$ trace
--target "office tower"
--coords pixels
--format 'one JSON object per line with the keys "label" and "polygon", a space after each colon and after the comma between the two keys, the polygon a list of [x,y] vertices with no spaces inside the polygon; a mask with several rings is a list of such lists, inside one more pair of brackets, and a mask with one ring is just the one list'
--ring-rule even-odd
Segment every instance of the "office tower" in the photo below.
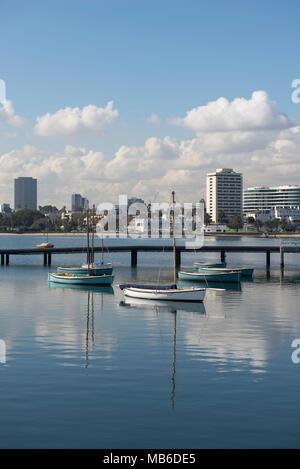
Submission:
{"label": "office tower", "polygon": [[89,205],[89,202],[87,198],[85,197],[83,197],[79,194],[72,194],[72,202],[71,204],[73,213],[74,212],[79,212],[87,209]]}
{"label": "office tower", "polygon": [[37,179],[29,177],[20,177],[14,180],[14,206],[15,210],[26,208],[33,210],[37,210]]}
{"label": "office tower", "polygon": [[267,187],[256,187],[248,188],[244,191],[243,212],[247,213],[265,210],[269,210],[275,207],[300,207],[300,186],[296,186],[288,185],[289,186]]}
{"label": "office tower", "polygon": [[207,212],[211,217],[213,221],[217,223],[224,222],[229,222],[234,215],[237,215],[242,218],[243,186],[243,178],[241,173],[234,172],[233,169],[225,168],[217,169],[216,172],[207,174],[206,188],[207,198],[206,202],[207,208],[206,207]]}

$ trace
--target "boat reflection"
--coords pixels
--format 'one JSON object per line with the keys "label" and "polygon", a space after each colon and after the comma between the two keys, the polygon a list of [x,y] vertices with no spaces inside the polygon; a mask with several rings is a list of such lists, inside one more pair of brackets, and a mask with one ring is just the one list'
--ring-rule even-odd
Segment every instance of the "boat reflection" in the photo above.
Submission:
{"label": "boat reflection", "polygon": [[[91,334],[92,346],[94,346],[95,339],[94,330],[94,297],[93,292],[89,291],[88,292],[87,314],[86,323],[86,340],[85,361],[86,359],[85,368],[87,369],[89,365],[89,338]],[[90,315],[91,317],[91,332],[90,329]]]}
{"label": "boat reflection", "polygon": [[[183,282],[179,280],[177,285],[182,285],[194,287],[199,286],[199,282],[200,283],[208,289],[206,290],[221,290],[238,291],[242,291],[242,284],[238,282],[211,282],[207,285],[203,282],[196,281],[196,282],[184,280]],[[244,283],[244,278],[243,281]]]}
{"label": "boat reflection", "polygon": [[103,293],[108,294],[114,294],[114,291],[113,287],[109,286],[104,286],[84,285],[80,285],[62,284],[50,282],[49,281],[48,286],[49,288],[53,288],[57,289],[58,288],[62,288],[66,290],[73,289],[84,291],[95,292]]}
{"label": "boat reflection", "polygon": [[190,302],[168,301],[150,300],[137,298],[125,297],[119,304],[121,305],[119,306],[136,307],[149,308],[158,312],[161,311],[167,311],[175,313],[180,311],[187,312],[192,312],[202,314],[206,314],[204,303],[200,302]]}
{"label": "boat reflection", "polygon": [[87,369],[89,365],[89,358],[90,346],[94,347],[95,343],[95,306],[94,295],[101,294],[100,311],[103,311],[103,305],[104,307],[103,299],[104,295],[109,294],[114,294],[114,289],[110,286],[104,286],[82,285],[75,285],[55,284],[57,283],[49,283],[49,288],[62,288],[65,290],[69,290],[73,289],[87,292],[86,320],[85,347],[85,368]]}
{"label": "boat reflection", "polygon": [[173,325],[173,336],[172,355],[171,378],[171,385],[170,396],[171,406],[173,410],[175,407],[175,383],[176,361],[176,343],[177,321],[177,312],[190,312],[200,314],[206,314],[205,307],[203,303],[195,302],[178,302],[153,300],[149,300],[136,298],[131,298],[127,297],[122,301],[121,301],[119,306],[137,308],[135,307],[145,308],[149,308],[157,313],[165,311],[173,313],[174,320]]}

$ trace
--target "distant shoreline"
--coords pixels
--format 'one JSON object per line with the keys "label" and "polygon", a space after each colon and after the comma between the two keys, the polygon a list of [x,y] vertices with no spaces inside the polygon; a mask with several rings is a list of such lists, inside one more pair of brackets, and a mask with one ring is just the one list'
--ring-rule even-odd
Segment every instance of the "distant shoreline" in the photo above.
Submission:
{"label": "distant shoreline", "polygon": [[[4,232],[0,233],[0,236],[45,236],[45,238],[47,234],[45,233],[40,232],[40,233],[33,232],[19,233],[2,233]],[[81,235],[82,236],[86,236],[86,233],[73,233],[69,232],[67,233],[53,232],[49,232],[48,235],[51,236],[68,236],[72,235],[77,236]]]}
{"label": "distant shoreline", "polygon": [[[234,237],[248,237],[265,239],[282,238],[300,238],[300,233],[290,233],[270,234],[266,237],[259,233],[205,233],[205,237],[217,237],[221,238]],[[40,236],[38,237],[45,236],[46,238],[46,233],[33,233],[28,232],[24,233],[0,233],[0,236],[19,236],[17,237],[26,236]],[[75,232],[66,232],[62,233],[58,232],[49,232],[47,236],[86,236],[86,232],[78,233],[80,232],[73,233]]]}

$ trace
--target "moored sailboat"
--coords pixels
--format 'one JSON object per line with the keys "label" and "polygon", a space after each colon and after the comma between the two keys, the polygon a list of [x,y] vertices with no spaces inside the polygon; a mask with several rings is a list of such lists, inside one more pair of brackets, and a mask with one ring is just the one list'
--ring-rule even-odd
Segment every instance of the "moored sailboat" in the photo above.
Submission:
{"label": "moored sailboat", "polygon": [[205,263],[199,262],[194,262],[194,264],[193,264],[196,269],[204,267],[219,268],[225,268],[226,266],[226,262],[215,262],[217,263],[209,262]]}
{"label": "moored sailboat", "polygon": [[189,288],[180,288],[177,286],[176,263],[175,236],[175,193],[173,190],[172,195],[172,221],[173,243],[173,284],[169,285],[151,285],[127,284],[119,285],[120,289],[124,291],[124,295],[129,297],[165,301],[203,301],[205,297],[206,289],[204,288],[193,287]]}
{"label": "moored sailboat", "polygon": [[[107,270],[108,274],[104,274],[104,270],[99,269],[101,272],[100,276],[97,272],[93,265],[90,264],[91,258],[90,248],[89,225],[89,210],[87,210],[87,263],[86,267],[58,267],[58,273],[48,273],[48,281],[62,284],[81,285],[112,285],[114,278],[112,274],[112,266]],[[92,249],[92,261],[94,258],[94,253]]]}
{"label": "moored sailboat", "polygon": [[75,274],[62,272],[60,273],[48,273],[48,281],[58,283],[64,284],[79,285],[112,285],[114,278],[112,275],[85,275]]}
{"label": "moored sailboat", "polygon": [[202,272],[190,272],[180,271],[178,274],[178,278],[182,280],[188,280],[204,282],[206,283],[211,282],[240,282],[241,275],[239,271],[235,272],[230,271],[228,272],[206,272],[208,271]]}
{"label": "moored sailboat", "polygon": [[[90,275],[111,275],[113,270],[112,264],[110,263],[103,264],[99,263],[94,263],[89,266]],[[86,275],[88,274],[88,265],[83,263],[82,267],[77,267],[61,266],[57,268],[57,272],[61,273],[61,272]]]}
{"label": "moored sailboat", "polygon": [[217,273],[239,272],[240,272],[242,278],[243,277],[252,277],[254,269],[249,267],[239,267],[225,268],[205,267],[201,266],[203,267],[198,267],[198,271],[200,272]]}
{"label": "moored sailboat", "polygon": [[92,245],[90,250],[89,220],[89,212],[87,209],[87,263],[83,264],[80,266],[60,266],[56,269],[58,273],[64,273],[80,275],[94,275],[98,276],[105,275],[112,275],[113,269],[112,263],[105,263],[104,260],[103,237],[102,240],[102,261],[95,262],[94,249],[94,233],[95,207],[93,206],[91,225],[92,241]]}

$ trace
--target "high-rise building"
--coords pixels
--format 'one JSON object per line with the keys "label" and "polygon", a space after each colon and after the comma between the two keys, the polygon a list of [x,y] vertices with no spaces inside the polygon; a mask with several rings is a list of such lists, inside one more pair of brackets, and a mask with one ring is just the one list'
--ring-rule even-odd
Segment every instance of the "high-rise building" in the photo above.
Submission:
{"label": "high-rise building", "polygon": [[235,214],[242,218],[243,186],[243,178],[241,173],[234,172],[233,169],[225,168],[221,169],[217,169],[216,172],[207,174],[206,191],[207,196],[206,203],[206,208],[207,212],[215,223],[224,222],[228,222]]}
{"label": "high-rise building", "polygon": [[296,186],[288,185],[289,186],[267,187],[257,187],[247,188],[244,192],[243,210],[245,214],[246,213],[265,210],[269,210],[275,207],[300,207],[300,186]]}
{"label": "high-rise building", "polygon": [[72,200],[71,204],[72,208],[72,212],[79,212],[87,209],[89,205],[89,202],[87,198],[83,197],[79,194],[72,194]]}
{"label": "high-rise building", "polygon": [[29,177],[20,177],[14,180],[14,206],[15,210],[26,208],[33,210],[37,210],[37,179]]}

